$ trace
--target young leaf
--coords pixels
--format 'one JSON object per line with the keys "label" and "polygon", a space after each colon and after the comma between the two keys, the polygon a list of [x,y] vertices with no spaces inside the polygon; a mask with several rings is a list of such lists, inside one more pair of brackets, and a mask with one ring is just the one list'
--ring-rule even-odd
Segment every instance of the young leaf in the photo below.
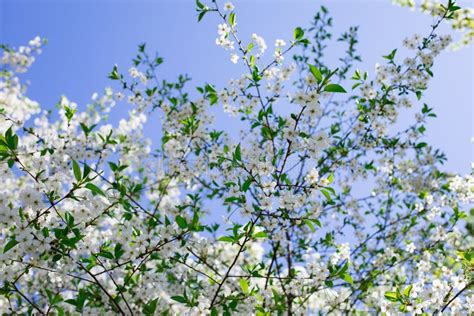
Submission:
{"label": "young leaf", "polygon": [[351,276],[347,273],[343,273],[345,274],[342,274],[341,278],[347,282],[351,284],[353,284],[353,280]]}
{"label": "young leaf", "polygon": [[301,27],[297,27],[296,29],[295,27],[294,34],[294,40],[299,41],[303,38],[304,34],[304,32],[302,28]]}
{"label": "young leaf", "polygon": [[154,315],[157,307],[158,298],[152,300],[143,306],[143,311],[144,315]]}
{"label": "young leaf", "polygon": [[204,5],[198,0],[196,0],[196,4],[199,9],[204,9]]}
{"label": "young leaf", "polygon": [[235,24],[235,13],[233,12],[231,12],[229,16],[229,24],[233,27]]}
{"label": "young leaf", "polygon": [[177,215],[175,219],[176,221],[176,222],[181,229],[185,229],[188,225],[186,219],[184,217]]}
{"label": "young leaf", "polygon": [[323,78],[321,73],[318,68],[317,69],[314,65],[308,64],[310,71],[313,75],[319,84],[321,82]]}
{"label": "young leaf", "polygon": [[80,182],[82,178],[81,170],[79,164],[74,160],[72,160],[73,172],[75,177],[78,182]]}
{"label": "young leaf", "polygon": [[327,190],[323,189],[321,189],[321,193],[325,196],[328,201],[331,201],[332,199],[329,192]]}
{"label": "young leaf", "polygon": [[185,299],[183,296],[172,296],[171,299],[181,303],[187,303],[186,297]]}
{"label": "young leaf", "polygon": [[19,243],[13,238],[14,239],[10,239],[10,241],[6,244],[4,248],[3,253],[5,253],[11,249]]}
{"label": "young leaf", "polygon": [[304,222],[310,229],[313,233],[314,232],[316,231],[314,226],[312,222],[310,220],[306,219],[305,218]]}
{"label": "young leaf", "polygon": [[239,282],[241,288],[244,293],[247,294],[248,292],[248,286],[249,288],[248,282],[244,279],[240,279]]}
{"label": "young leaf", "polygon": [[426,147],[428,144],[424,142],[421,142],[419,143],[415,146],[418,150],[419,149]]}
{"label": "young leaf", "polygon": [[104,192],[101,189],[95,185],[91,183],[87,183],[85,187],[91,191],[95,194],[101,195],[105,197],[106,196]]}
{"label": "young leaf", "polygon": [[218,241],[229,242],[234,242],[234,239],[232,237],[228,236],[223,236],[219,238],[218,237]]}
{"label": "young leaf", "polygon": [[329,85],[325,86],[324,91],[328,92],[345,93],[346,93],[346,90],[341,86],[337,84],[327,84]]}
{"label": "young leaf", "polygon": [[241,148],[239,143],[236,148],[234,153],[234,157],[235,161],[241,161]]}
{"label": "young leaf", "polygon": [[386,299],[391,301],[393,302],[397,302],[398,300],[398,296],[396,292],[385,292],[385,295],[384,295]]}
{"label": "young leaf", "polygon": [[404,289],[403,294],[407,297],[409,297],[412,289],[413,287],[413,285],[410,285],[408,286]]}
{"label": "young leaf", "polygon": [[242,185],[242,191],[245,192],[248,190],[252,182],[252,178],[250,176]]}
{"label": "young leaf", "polygon": [[109,75],[108,76],[109,79],[114,80],[119,80],[120,78],[118,71],[117,65],[116,64],[113,68],[113,69]]}
{"label": "young leaf", "polygon": [[268,237],[267,233],[263,231],[262,231],[255,233],[253,236],[253,238],[264,238]]}
{"label": "young leaf", "polygon": [[208,11],[204,11],[206,10],[202,11],[201,11],[198,16],[198,22],[200,22],[204,16]]}

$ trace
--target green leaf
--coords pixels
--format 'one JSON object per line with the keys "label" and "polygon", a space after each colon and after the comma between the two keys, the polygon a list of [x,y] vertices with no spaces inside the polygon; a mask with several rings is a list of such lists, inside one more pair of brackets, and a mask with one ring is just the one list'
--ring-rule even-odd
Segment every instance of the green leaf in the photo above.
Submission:
{"label": "green leaf", "polygon": [[345,274],[342,274],[341,278],[347,282],[351,284],[353,284],[353,280],[351,276],[347,273],[343,273]]}
{"label": "green leaf", "polygon": [[[255,83],[259,82],[262,78],[258,69],[258,67],[254,66],[252,73],[252,78]],[[254,63],[253,61],[252,63]]]}
{"label": "green leaf", "polygon": [[200,22],[204,16],[207,12],[208,11],[203,11],[199,13],[198,18],[198,22]]}
{"label": "green leaf", "polygon": [[119,243],[117,243],[114,248],[114,256],[117,260],[118,259],[126,252],[123,249],[121,244]]}
{"label": "green leaf", "polygon": [[81,170],[78,163],[74,160],[72,160],[73,172],[75,177],[78,182],[80,182],[82,178],[81,171]]}
{"label": "green leaf", "polygon": [[252,178],[250,176],[242,185],[242,191],[245,192],[248,190],[252,182]]}
{"label": "green leaf", "polygon": [[18,136],[13,133],[12,127],[11,127],[6,131],[4,136],[0,138],[0,144],[4,146],[5,146],[12,151],[16,150],[18,143]]}
{"label": "green leaf", "polygon": [[393,49],[395,50],[392,50],[390,54],[382,57],[385,57],[383,58],[390,60],[391,62],[394,58],[397,51],[397,49]]}
{"label": "green leaf", "polygon": [[116,64],[113,68],[113,69],[109,75],[108,76],[109,79],[114,80],[119,80],[120,78],[117,67],[117,66]]}
{"label": "green leaf", "polygon": [[346,93],[346,90],[341,86],[337,84],[327,84],[329,85],[325,86],[324,91],[328,92],[345,93]]}
{"label": "green leaf", "polygon": [[218,237],[218,241],[229,242],[234,242],[234,239],[232,237],[228,236],[223,236],[219,238]]}
{"label": "green leaf", "polygon": [[425,70],[432,78],[434,75],[433,73],[429,68],[425,68]]}
{"label": "green leaf", "polygon": [[321,189],[321,193],[325,196],[328,201],[331,201],[332,199],[330,195],[329,191],[325,190],[326,189]]}
{"label": "green leaf", "polygon": [[334,175],[332,172],[327,178],[328,184],[331,184],[334,180]]}
{"label": "green leaf", "polygon": [[152,300],[151,301],[144,305],[143,309],[143,313],[146,315],[154,315],[155,312],[157,307],[158,298]]}
{"label": "green leaf", "polygon": [[[255,56],[253,55],[251,55],[249,59],[249,63],[251,67],[255,67]],[[251,46],[252,48],[253,46],[253,45]],[[250,47],[250,45],[248,46]]]}
{"label": "green leaf", "polygon": [[234,157],[235,161],[241,161],[241,149],[240,144],[238,144],[234,152]]}
{"label": "green leaf", "polygon": [[416,95],[418,100],[420,100],[422,96],[422,91],[416,91]]}
{"label": "green leaf", "polygon": [[261,231],[256,233],[252,236],[255,238],[264,238],[268,237],[267,233],[265,231]]}
{"label": "green leaf", "polygon": [[178,225],[181,229],[183,229],[187,228],[188,225],[186,219],[183,217],[179,215],[178,214],[175,218],[175,220]]}
{"label": "green leaf", "polygon": [[70,212],[66,212],[65,214],[65,218],[66,222],[69,227],[74,227],[74,222],[75,220],[73,216]]}
{"label": "green leaf", "polygon": [[214,89],[213,85],[209,84],[206,84],[205,87],[205,91],[209,93],[215,93],[217,92],[215,88]]}
{"label": "green leaf", "polygon": [[304,219],[304,223],[309,227],[312,232],[315,232],[316,230],[312,222],[313,221],[311,221],[308,219]]}
{"label": "green leaf", "polygon": [[76,111],[76,109],[68,107],[69,106],[64,106],[65,114],[66,117],[68,121],[68,123],[70,122]]}
{"label": "green leaf", "polygon": [[310,71],[313,75],[319,84],[321,82],[323,78],[321,73],[318,68],[317,69],[314,65],[308,64]]}
{"label": "green leaf", "polygon": [[409,297],[412,289],[413,287],[413,285],[410,285],[408,286],[404,289],[403,294],[407,297]]}
{"label": "green leaf", "polygon": [[304,32],[302,28],[301,27],[297,27],[296,29],[295,27],[294,34],[294,40],[299,41],[303,38],[304,34]]}
{"label": "green leaf", "polygon": [[423,142],[421,142],[419,143],[415,146],[417,149],[420,149],[427,146],[427,143]]}
{"label": "green leaf", "polygon": [[339,267],[336,271],[336,274],[341,278],[343,278],[344,273],[345,274],[349,267],[349,264],[347,260],[346,262]]}
{"label": "green leaf", "polygon": [[273,138],[273,133],[271,129],[267,126],[262,126],[261,131],[262,137],[269,140]]}
{"label": "green leaf", "polygon": [[396,292],[385,292],[385,295],[384,295],[386,299],[391,301],[393,302],[397,302],[398,300],[398,296]]}
{"label": "green leaf", "polygon": [[85,187],[91,191],[95,194],[101,195],[105,197],[106,196],[104,192],[101,189],[95,185],[91,183],[87,183]]}
{"label": "green leaf", "polygon": [[457,6],[453,6],[449,8],[449,11],[453,12],[458,10],[463,9],[461,7]]}
{"label": "green leaf", "polygon": [[250,42],[247,47],[247,50],[245,51],[249,52],[253,49],[254,45],[254,43],[252,42]]}
{"label": "green leaf", "polygon": [[13,238],[5,245],[3,252],[4,253],[5,253],[11,249],[19,243]]}
{"label": "green leaf", "polygon": [[241,288],[243,292],[247,294],[248,293],[248,289],[249,285],[247,281],[244,279],[240,279],[239,282]]}
{"label": "green leaf", "polygon": [[185,297],[181,296],[172,296],[171,299],[181,303],[187,303],[187,301]]}
{"label": "green leaf", "polygon": [[196,4],[199,9],[204,9],[204,5],[198,0],[196,0]]}
{"label": "green leaf", "polygon": [[235,24],[235,13],[233,12],[231,12],[229,16],[229,24],[233,27]]}
{"label": "green leaf", "polygon": [[102,250],[104,251],[101,251],[96,255],[99,256],[109,259],[114,259],[114,257],[112,253],[108,251]]}
{"label": "green leaf", "polygon": [[322,227],[321,222],[317,219],[309,219],[309,220],[319,227],[321,228]]}
{"label": "green leaf", "polygon": [[55,262],[59,261],[62,257],[62,255],[60,254],[56,254],[52,257],[52,261]]}

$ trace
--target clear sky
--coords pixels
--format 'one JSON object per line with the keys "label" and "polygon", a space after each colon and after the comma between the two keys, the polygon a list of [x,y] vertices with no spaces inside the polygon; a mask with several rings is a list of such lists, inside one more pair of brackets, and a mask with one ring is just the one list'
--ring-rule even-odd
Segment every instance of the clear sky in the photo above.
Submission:
{"label": "clear sky", "polygon": [[[159,76],[170,79],[182,73],[188,73],[193,79],[189,88],[208,82],[215,84],[220,88],[231,78],[237,76],[244,71],[243,66],[230,64],[228,53],[215,45],[217,16],[207,16],[198,25],[194,0],[0,0],[0,43],[17,46],[24,44],[37,35],[48,39],[48,44],[31,69],[22,79],[32,81],[28,91],[29,97],[41,103],[44,108],[52,108],[63,94],[81,106],[85,106],[94,92],[102,92],[106,86],[118,87],[106,78],[115,63],[125,71],[130,65],[139,43],[146,42],[149,49],[158,51],[165,61],[159,72]],[[248,38],[254,32],[264,37],[270,48],[276,38],[291,39],[293,30],[297,26],[307,26],[320,5],[326,5],[334,19],[334,34],[338,35],[350,26],[360,25],[359,49],[364,62],[357,67],[373,73],[375,62],[383,62],[381,57],[400,45],[403,38],[414,33],[428,34],[432,17],[392,5],[389,0],[334,0],[330,1],[276,0],[234,1],[241,37]],[[431,121],[427,133],[429,143],[442,149],[448,156],[447,170],[469,173],[473,154],[470,139],[473,134],[474,77],[474,50],[471,46],[455,52],[445,52],[437,59],[434,69],[435,75],[425,99],[429,106],[435,108],[438,118]],[[329,60],[334,60],[343,47],[336,43]],[[455,38],[460,38],[445,25],[440,33],[452,33]],[[129,109],[117,107],[116,111],[126,111]],[[462,5],[472,1],[457,1]]]}

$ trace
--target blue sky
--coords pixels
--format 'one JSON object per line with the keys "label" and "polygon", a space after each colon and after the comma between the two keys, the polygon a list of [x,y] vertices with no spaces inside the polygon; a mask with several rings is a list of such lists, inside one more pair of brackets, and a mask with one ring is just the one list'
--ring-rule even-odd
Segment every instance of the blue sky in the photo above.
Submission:
{"label": "blue sky", "polygon": [[[49,42],[33,67],[22,79],[31,81],[28,93],[29,97],[41,103],[44,108],[53,108],[62,94],[84,107],[94,92],[102,92],[105,86],[118,87],[106,78],[115,63],[123,70],[128,69],[139,43],[146,42],[150,51],[158,51],[165,61],[159,72],[159,76],[170,79],[187,72],[193,80],[190,89],[205,82],[214,83],[220,88],[232,77],[236,77],[245,69],[240,65],[230,64],[228,53],[215,45],[217,17],[208,15],[198,24],[193,0],[28,0],[0,0],[0,43],[16,46],[24,44],[37,35],[47,38]],[[383,61],[381,57],[400,45],[403,38],[414,33],[427,34],[433,19],[429,16],[391,5],[389,0],[342,0],[322,1],[272,0],[246,1],[234,1],[241,37],[246,40],[254,32],[264,37],[270,47],[276,38],[291,39],[294,27],[307,25],[320,5],[326,5],[334,19],[333,33],[337,35],[352,25],[360,25],[359,49],[364,62],[357,67],[373,73],[375,63]],[[435,76],[426,95],[425,102],[437,112],[438,118],[431,121],[427,133],[429,142],[444,151],[448,157],[447,170],[469,173],[473,154],[471,144],[474,96],[474,51],[472,46],[455,52],[444,52],[438,59],[434,68]],[[329,52],[333,52],[329,65],[342,50],[343,46],[337,44]],[[440,33],[452,33],[455,38],[459,38],[459,34],[453,33],[448,26],[443,26]],[[125,111],[129,109],[117,107],[116,111]],[[470,1],[460,1],[464,5]]]}

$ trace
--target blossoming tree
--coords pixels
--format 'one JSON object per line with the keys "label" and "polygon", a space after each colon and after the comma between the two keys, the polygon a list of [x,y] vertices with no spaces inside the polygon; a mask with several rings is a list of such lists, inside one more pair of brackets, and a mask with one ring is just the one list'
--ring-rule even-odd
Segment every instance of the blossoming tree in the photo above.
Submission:
{"label": "blossoming tree", "polygon": [[[460,31],[463,33],[461,40],[453,45],[452,48],[457,49],[470,44],[474,39],[474,9],[470,7],[466,7],[455,11],[449,22],[450,22],[452,29]],[[427,14],[434,16],[438,16],[444,9],[443,5],[439,1],[431,0],[392,0],[392,3],[405,7],[408,7],[413,10],[417,9]]]}
{"label": "blossoming tree", "polygon": [[[428,121],[437,115],[422,98],[434,71],[434,60],[452,39],[436,34],[437,27],[460,9],[452,0],[443,6],[426,35],[414,35],[403,42],[404,49],[389,51],[373,76],[354,68],[361,59],[357,52],[357,27],[352,27],[337,39],[348,46],[341,55],[339,68],[331,69],[324,62],[325,48],[330,44],[332,18],[323,6],[308,27],[296,27],[293,38],[277,40],[269,62],[267,42],[255,33],[248,41],[239,37],[236,11],[232,3],[196,2],[198,18],[219,21],[216,43],[230,52],[230,60],[242,66],[243,74],[226,85],[208,84],[197,87],[198,94],[189,92],[189,77],[181,76],[175,81],[164,81],[155,74],[163,59],[148,53],[144,44],[140,46],[127,75],[116,65],[108,76],[117,84],[115,92],[109,88],[82,111],[64,96],[58,103],[56,116],[25,96],[27,91],[17,75],[26,71],[45,42],[38,37],[19,49],[2,46],[0,81],[0,201],[1,245],[0,311],[7,314],[54,314],[257,315],[442,313],[465,314],[474,313],[472,237],[464,227],[465,210],[473,201],[474,178],[443,172],[440,168],[446,157],[423,140]],[[219,107],[243,127],[240,135],[215,128],[213,112]],[[153,143],[142,130],[150,112],[160,112],[162,133],[158,143]],[[126,102],[134,107],[116,126],[106,120],[116,104]],[[394,125],[401,111],[414,114],[412,122]],[[225,221],[218,218],[225,211]]]}

